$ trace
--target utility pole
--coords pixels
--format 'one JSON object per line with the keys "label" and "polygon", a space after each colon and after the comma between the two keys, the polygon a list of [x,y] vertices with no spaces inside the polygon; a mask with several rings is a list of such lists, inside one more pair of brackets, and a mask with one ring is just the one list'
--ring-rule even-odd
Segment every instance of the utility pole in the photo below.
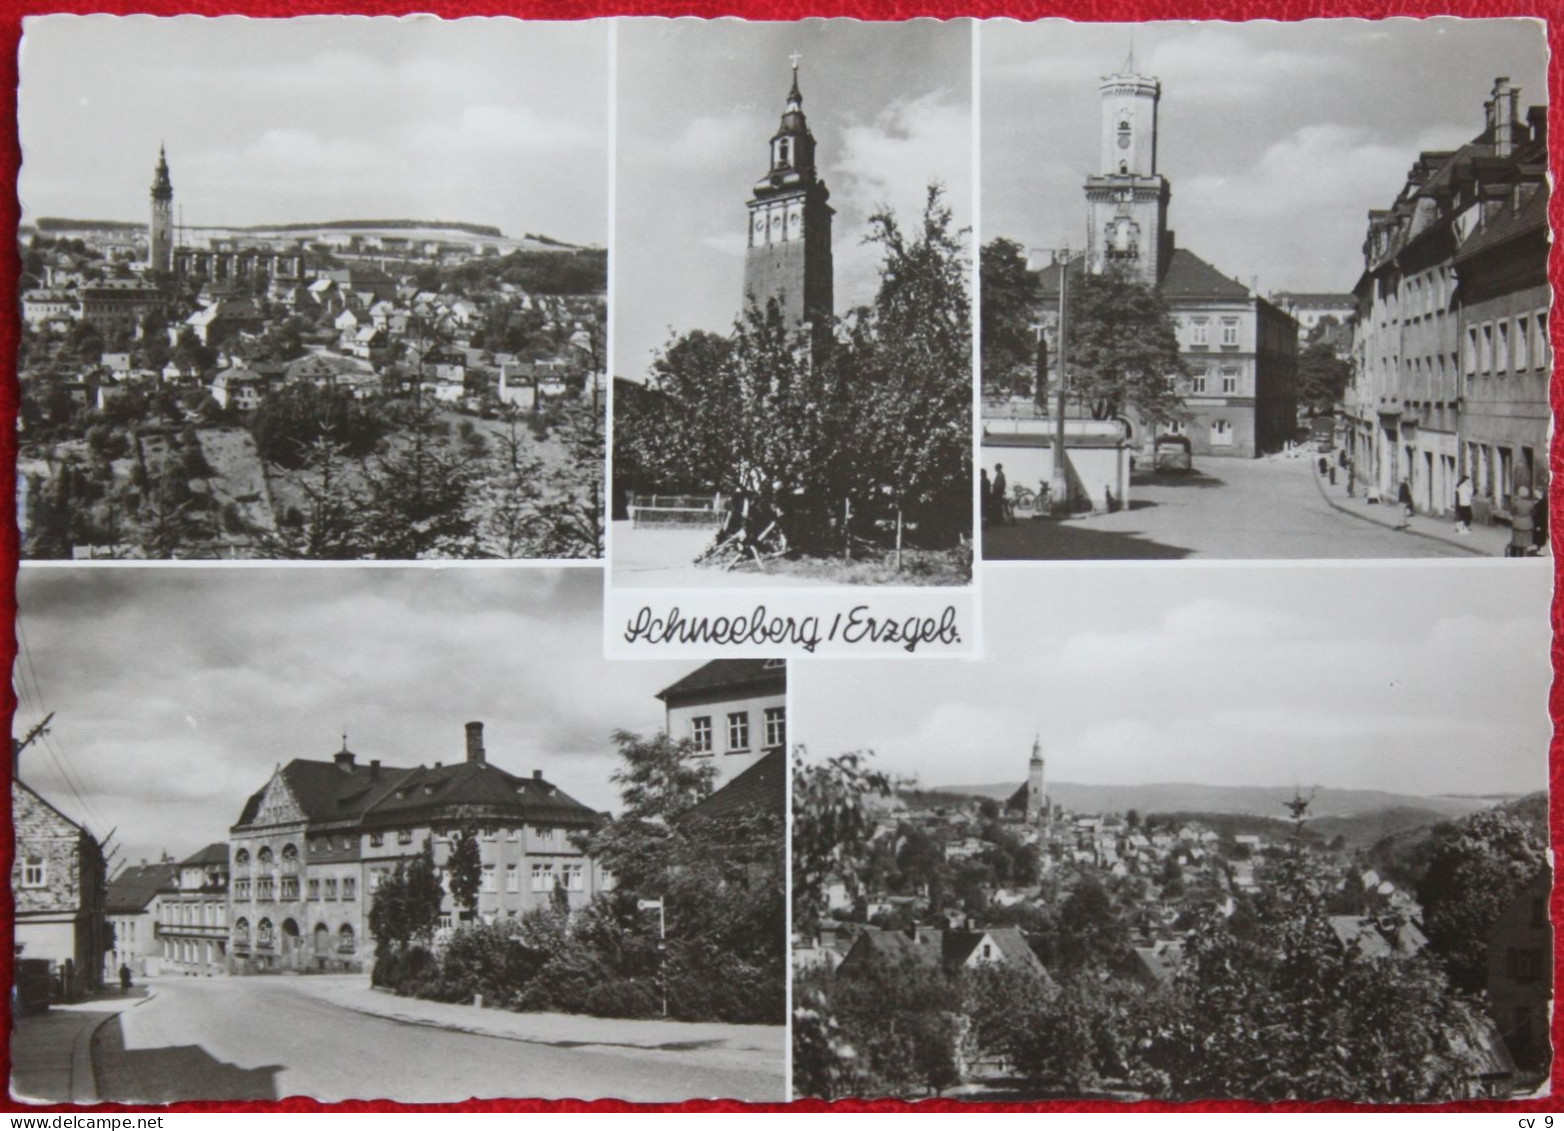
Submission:
{"label": "utility pole", "polygon": [[664,899],[660,897],[656,899],[642,899],[637,901],[637,909],[642,911],[656,909],[659,915],[659,977],[662,1015],[665,1019],[668,1015],[666,979],[666,932]]}
{"label": "utility pole", "polygon": [[19,779],[19,759],[24,750],[48,732],[49,725],[55,713],[51,711],[38,723],[32,727],[22,739],[13,743],[13,780]]}
{"label": "utility pole", "polygon": [[1066,515],[1069,509],[1069,493],[1066,467],[1065,422],[1067,339],[1067,299],[1070,256],[1069,247],[1065,246],[1056,253],[1056,260],[1060,266],[1060,272],[1057,347],[1056,351],[1058,374],[1056,389],[1054,437],[1053,441],[1050,509],[1054,515]]}

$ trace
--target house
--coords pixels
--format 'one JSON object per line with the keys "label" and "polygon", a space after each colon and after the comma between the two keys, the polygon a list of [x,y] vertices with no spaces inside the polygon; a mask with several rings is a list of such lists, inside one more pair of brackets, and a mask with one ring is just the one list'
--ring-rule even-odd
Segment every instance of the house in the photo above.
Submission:
{"label": "house", "polygon": [[717,783],[730,781],[771,752],[786,748],[786,662],[779,659],[712,660],[656,694],[665,705],[666,733],[675,740],[689,740],[696,756],[711,757],[718,769]]}
{"label": "house", "polygon": [[[105,861],[99,841],[82,825],[73,820],[20,779],[13,763],[12,816],[15,851],[11,879],[14,907],[14,959],[47,961],[52,985],[60,998],[74,999],[101,987],[108,931],[106,912],[107,881]],[[19,754],[19,744],[13,742],[13,759]]]}
{"label": "house", "polygon": [[158,937],[160,892],[173,884],[177,874],[176,866],[170,858],[157,862],[123,866],[108,883],[105,899],[105,914],[112,931],[113,947],[106,952],[103,978],[110,983],[115,982],[121,965],[129,965],[134,975],[142,976],[158,973],[161,950]]}
{"label": "house", "polygon": [[159,932],[163,972],[210,976],[227,972],[229,932],[229,849],[226,842],[214,842],[178,864],[173,880],[161,891]]}
{"label": "house", "polygon": [[1489,1011],[1516,1064],[1524,1070],[1545,1072],[1551,1060],[1550,1021],[1553,984],[1553,939],[1548,907],[1553,878],[1546,866],[1507,903],[1490,928],[1487,937],[1488,956],[1486,985]]}
{"label": "house", "polygon": [[[467,723],[464,760],[398,769],[373,760],[364,766],[345,744],[328,760],[294,759],[277,770],[263,788],[251,796],[230,833],[232,904],[230,967],[239,972],[282,969],[359,969],[371,945],[367,907],[379,885],[396,869],[431,846],[437,868],[448,862],[453,834],[466,828],[479,834],[482,875],[476,915],[487,922],[560,901],[583,907],[606,881],[571,837],[596,825],[599,814],[565,794],[536,771],[529,777],[518,777],[488,761],[481,722]],[[459,910],[447,897],[442,922],[450,925]]]}
{"label": "house", "polygon": [[246,368],[232,367],[217,373],[210,387],[210,392],[220,407],[243,412],[258,409],[266,390],[265,382],[260,375]]}
{"label": "house", "polygon": [[769,750],[759,759],[678,818],[679,822],[732,820],[767,814],[780,819],[785,815],[788,778],[786,751],[779,745]]}
{"label": "house", "polygon": [[869,928],[861,933],[838,967],[838,976],[851,977],[883,964],[940,968],[950,973],[973,969],[992,964],[1005,964],[1046,977],[1046,971],[1018,928],[939,929],[915,926],[907,931],[892,931]]}

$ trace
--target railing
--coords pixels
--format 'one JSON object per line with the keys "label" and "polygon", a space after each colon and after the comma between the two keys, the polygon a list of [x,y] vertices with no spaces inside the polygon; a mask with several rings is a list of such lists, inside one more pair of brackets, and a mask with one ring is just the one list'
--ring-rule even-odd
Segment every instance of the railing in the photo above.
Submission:
{"label": "railing", "polygon": [[650,525],[717,525],[722,518],[717,506],[717,496],[677,495],[638,495],[631,498],[628,509],[633,526]]}

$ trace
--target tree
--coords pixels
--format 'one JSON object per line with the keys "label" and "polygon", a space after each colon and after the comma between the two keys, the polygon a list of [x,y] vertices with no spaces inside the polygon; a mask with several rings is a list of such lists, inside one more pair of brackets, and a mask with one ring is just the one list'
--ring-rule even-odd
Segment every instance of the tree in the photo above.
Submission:
{"label": "tree", "polygon": [[427,943],[438,929],[444,894],[434,861],[432,840],[426,838],[421,852],[409,860],[399,861],[392,873],[384,878],[373,896],[370,907],[369,927],[377,942],[377,950],[383,954],[418,943]]}
{"label": "tree", "polygon": [[610,780],[619,787],[625,809],[624,816],[631,819],[669,821],[686,811],[711,794],[717,771],[710,759],[697,757],[689,739],[674,740],[663,731],[648,740],[628,731],[614,731],[613,740],[618,746],[622,765],[610,775]]}
{"label": "tree", "polygon": [[1306,407],[1316,415],[1329,414],[1342,397],[1351,377],[1351,364],[1337,357],[1331,345],[1324,341],[1310,343],[1299,355],[1297,366],[1297,399],[1300,407]]}
{"label": "tree", "polygon": [[802,761],[806,753],[801,747],[792,778],[793,796],[791,823],[793,923],[796,931],[809,936],[826,910],[825,887],[835,877],[847,883],[850,897],[856,895],[859,878],[876,822],[868,799],[891,796],[901,783],[882,771],[867,768],[873,752],[862,751],[845,753],[816,764]]}
{"label": "tree", "polygon": [[420,403],[409,410],[401,433],[386,452],[365,463],[366,492],[362,512],[363,529],[370,557],[392,560],[415,560],[427,557],[472,558],[478,551],[476,521],[471,511],[477,470],[474,458],[448,439],[448,426],[439,420],[434,407]]}
{"label": "tree", "polygon": [[450,853],[447,863],[447,874],[451,896],[465,918],[472,918],[476,910],[482,879],[481,851],[478,837],[472,828],[463,827],[452,837]]}
{"label": "tree", "polygon": [[367,546],[360,519],[360,502],[347,482],[342,447],[323,437],[314,442],[297,484],[304,497],[304,509],[289,508],[275,531],[260,533],[257,544],[260,555],[264,558],[294,560],[349,560],[366,556]]}
{"label": "tree", "polygon": [[1187,376],[1169,309],[1158,291],[1125,270],[1119,268],[1082,277],[1072,290],[1067,312],[1068,384],[1070,394],[1098,420],[1113,419],[1132,409],[1148,429],[1176,418],[1183,406],[1177,383]]}
{"label": "tree", "polygon": [[1004,238],[996,238],[981,248],[980,265],[982,299],[980,332],[982,351],[982,380],[985,396],[1031,395],[1036,375],[1038,340],[1034,325],[1038,295],[1037,276],[1028,269],[1025,251],[1018,242]]}
{"label": "tree", "polygon": [[1507,904],[1542,869],[1548,867],[1546,835],[1520,815],[1501,808],[1482,811],[1438,830],[1427,868],[1416,888],[1430,949],[1441,957],[1453,983],[1460,989],[1476,992],[1486,984],[1487,933]]}

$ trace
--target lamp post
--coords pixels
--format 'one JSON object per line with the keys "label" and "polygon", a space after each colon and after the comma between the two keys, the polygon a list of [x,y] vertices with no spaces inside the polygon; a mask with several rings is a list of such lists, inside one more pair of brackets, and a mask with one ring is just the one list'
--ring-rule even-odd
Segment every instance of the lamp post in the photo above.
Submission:
{"label": "lamp post", "polygon": [[666,940],[665,907],[663,897],[655,899],[642,899],[637,902],[638,911],[657,910],[659,917],[659,976],[662,1016],[666,1019],[668,1012],[666,986]]}
{"label": "lamp post", "polygon": [[1057,347],[1056,352],[1058,372],[1054,410],[1054,429],[1050,494],[1050,511],[1056,515],[1068,514],[1069,507],[1069,491],[1066,467],[1065,428],[1066,374],[1067,346],[1068,273],[1070,258],[1070,249],[1066,246],[1055,250],[1055,262],[1059,267],[1059,297]]}

